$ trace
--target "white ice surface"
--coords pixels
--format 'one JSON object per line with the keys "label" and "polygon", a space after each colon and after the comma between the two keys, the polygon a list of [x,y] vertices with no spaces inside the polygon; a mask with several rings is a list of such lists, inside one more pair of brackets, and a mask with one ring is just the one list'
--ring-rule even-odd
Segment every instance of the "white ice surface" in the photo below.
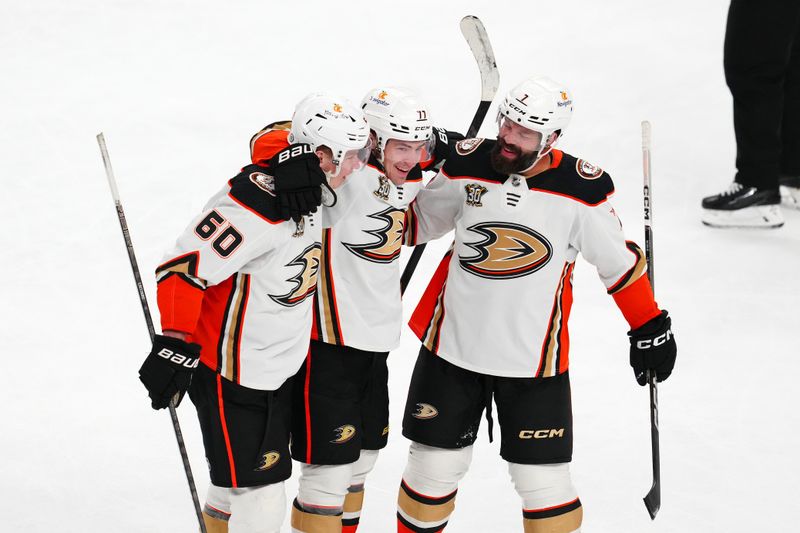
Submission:
{"label": "white ice surface", "polygon": [[[560,148],[608,169],[618,186],[614,203],[630,238],[642,242],[640,120],[651,120],[654,130],[655,249],[657,300],[672,313],[680,353],[674,376],[660,388],[663,504],[656,522],[651,522],[641,501],[651,482],[647,392],[635,384],[627,360],[627,327],[590,266],[582,260],[576,270],[571,356],[576,442],[572,474],[585,508],[585,532],[800,532],[797,522],[800,434],[795,374],[798,370],[800,212],[785,210],[786,226],[776,231],[715,231],[699,224],[699,198],[725,188],[735,173],[731,105],[721,66],[727,0],[644,2],[636,0],[353,2],[7,0],[0,4],[0,172],[4,210],[0,233],[0,332],[3,366],[0,388],[0,529],[4,532],[192,532],[197,528],[167,413],[153,413],[135,373],[150,346],[95,139],[97,132],[105,133],[151,305],[155,307],[153,270],[165,250],[212,193],[247,161],[249,136],[270,121],[289,118],[295,102],[312,90],[335,91],[357,100],[373,85],[396,82],[419,90],[434,110],[437,124],[462,131],[470,121],[479,93],[477,70],[457,27],[461,15],[478,14],[489,31],[501,73],[501,93],[528,75],[541,72],[566,83],[573,91],[576,114]],[[449,532],[520,531],[520,505],[497,450],[483,432],[479,438],[473,466],[461,486]],[[396,493],[408,444],[400,434],[400,412],[418,344],[406,330],[402,347],[391,356],[392,435],[369,479],[361,532],[393,531]],[[207,481],[199,431],[189,402],[178,409],[201,496]],[[409,312],[447,242],[430,247],[407,295]],[[482,131],[489,137],[495,132],[491,117]],[[290,498],[296,488],[295,477],[286,484]]]}

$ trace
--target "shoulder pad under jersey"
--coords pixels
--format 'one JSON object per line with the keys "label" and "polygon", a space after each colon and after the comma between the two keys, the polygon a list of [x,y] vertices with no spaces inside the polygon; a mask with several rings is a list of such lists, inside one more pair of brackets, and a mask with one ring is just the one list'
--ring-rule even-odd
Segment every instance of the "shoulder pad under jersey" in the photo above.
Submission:
{"label": "shoulder pad under jersey", "polygon": [[496,141],[482,138],[468,138],[456,142],[441,170],[447,176],[451,178],[467,177],[500,182],[504,182],[508,176],[494,170],[491,165],[490,152]]}
{"label": "shoulder pad under jersey", "polygon": [[550,192],[571,198],[582,203],[593,206],[605,202],[614,191],[613,181],[609,175],[599,167],[561,151],[553,150],[553,161],[551,169],[526,180],[530,189]]}
{"label": "shoulder pad under jersey", "polygon": [[235,177],[231,179],[229,183],[231,187],[229,194],[232,199],[250,211],[272,223],[283,221],[279,214],[279,208],[274,189],[274,178],[268,173],[268,168],[257,165],[248,165]]}
{"label": "shoulder pad under jersey", "polygon": [[267,164],[272,157],[278,152],[289,145],[288,141],[288,137],[291,126],[291,121],[285,121],[283,122],[276,122],[266,126],[252,137],[250,143],[251,162],[255,164]]}

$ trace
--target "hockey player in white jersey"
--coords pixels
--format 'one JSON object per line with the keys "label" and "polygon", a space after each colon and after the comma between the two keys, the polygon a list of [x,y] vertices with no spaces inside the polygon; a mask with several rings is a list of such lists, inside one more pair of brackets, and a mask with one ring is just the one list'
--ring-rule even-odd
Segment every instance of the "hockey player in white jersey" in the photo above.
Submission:
{"label": "hockey player in white jersey", "polygon": [[[299,103],[294,113],[295,126],[278,146],[278,152],[267,162],[247,165],[209,201],[200,215],[185,230],[157,270],[159,305],[163,335],[156,335],[152,349],[139,372],[155,409],[165,408],[174,397],[178,403],[186,391],[197,409],[211,481],[202,517],[209,533],[276,533],[280,529],[286,510],[283,482],[291,473],[289,449],[291,381],[307,354],[320,259],[322,224],[315,210],[328,180],[342,179],[366,162],[369,130],[360,110],[343,99],[314,93]],[[282,206],[275,195],[278,188],[287,202]]]}
{"label": "hockey player in white jersey", "polygon": [[[388,437],[387,353],[399,345],[402,322],[399,261],[405,211],[422,185],[422,170],[442,160],[449,149],[447,132],[432,127],[428,109],[410,90],[394,87],[380,87],[368,92],[360,104],[370,126],[372,153],[368,165],[336,185],[337,205],[323,209],[322,218],[333,226],[324,230],[311,348],[307,360],[296,377],[292,435],[292,456],[302,464],[298,495],[292,508],[292,529],[297,532],[355,532],[358,527],[366,477]],[[275,131],[258,134],[253,145],[253,158],[270,157]]]}
{"label": "hockey player in white jersey", "polygon": [[531,78],[510,91],[499,107],[497,140],[467,139],[459,142],[436,177],[421,191],[410,208],[406,236],[410,244],[423,243],[455,230],[455,245],[440,264],[409,323],[422,342],[404,413],[403,433],[412,443],[398,498],[397,527],[399,532],[441,532],[453,511],[458,483],[467,470],[484,408],[492,435],[491,402],[496,404],[501,439],[500,454],[507,462],[510,475],[522,502],[523,528],[526,533],[568,533],[581,530],[582,507],[569,473],[573,440],[569,376],[569,338],[567,324],[572,302],[572,275],[578,252],[593,265],[632,329],[630,359],[638,382],[644,386],[646,370],[655,370],[659,382],[670,375],[677,352],[667,312],[658,309],[648,280],[644,255],[637,245],[624,239],[621,222],[607,199],[614,189],[610,176],[596,166],[553,148],[570,121],[573,102],[568,89],[546,78]]}

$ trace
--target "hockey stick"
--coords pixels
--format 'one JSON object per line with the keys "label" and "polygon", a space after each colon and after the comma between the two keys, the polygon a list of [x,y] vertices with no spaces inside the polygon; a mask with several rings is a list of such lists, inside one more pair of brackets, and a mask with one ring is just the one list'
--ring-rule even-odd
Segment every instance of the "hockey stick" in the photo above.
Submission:
{"label": "hockey stick", "polygon": [[[641,125],[642,129],[643,171],[644,180],[643,191],[644,214],[645,254],[648,268],[647,273],[654,292],[654,271],[653,238],[652,230],[653,218],[652,186],[651,179],[651,124],[647,121],[643,121]],[[644,498],[644,503],[653,521],[660,508],[661,502],[660,467],[657,387],[655,372],[647,371],[647,379],[649,386],[651,433],[653,482],[649,491]]]}
{"label": "hockey stick", "polygon": [[[462,18],[460,25],[461,32],[467,42],[479,68],[481,81],[481,100],[467,131],[466,138],[475,137],[486,115],[499,86],[499,73],[487,32],[481,21],[477,17],[470,15]],[[414,248],[401,276],[401,295],[404,293],[424,251],[427,243],[422,243]]]}
{"label": "hockey stick", "polygon": [[[130,263],[132,269],[151,342],[154,340],[155,330],[143,285],[124,213],[102,131],[97,137],[108,181],[116,208],[118,218],[127,250]],[[206,533],[206,528],[203,519],[196,488],[177,415],[173,398],[169,406],[169,411],[188,483],[201,532]]]}

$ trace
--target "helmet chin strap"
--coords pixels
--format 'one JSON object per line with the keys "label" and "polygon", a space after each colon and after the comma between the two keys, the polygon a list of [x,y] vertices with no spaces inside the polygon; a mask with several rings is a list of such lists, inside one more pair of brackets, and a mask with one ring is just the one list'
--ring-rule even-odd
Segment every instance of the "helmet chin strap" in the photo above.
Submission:
{"label": "helmet chin strap", "polygon": [[523,175],[531,171],[539,162],[543,158],[551,153],[554,145],[560,136],[558,133],[552,142],[548,144],[546,139],[543,138],[542,144],[540,144],[540,149],[537,155],[532,164],[523,170],[516,173],[522,175]]}

